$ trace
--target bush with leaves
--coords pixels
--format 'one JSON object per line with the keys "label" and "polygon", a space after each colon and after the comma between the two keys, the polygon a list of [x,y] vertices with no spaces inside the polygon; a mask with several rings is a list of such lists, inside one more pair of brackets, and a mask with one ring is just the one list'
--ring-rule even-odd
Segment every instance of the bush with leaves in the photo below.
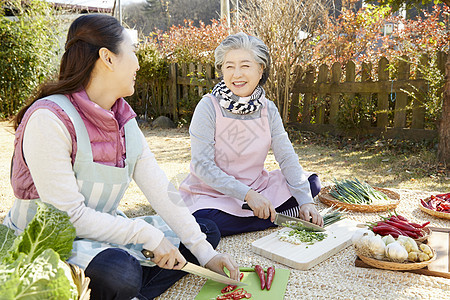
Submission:
{"label": "bush with leaves", "polygon": [[[49,3],[39,0],[22,1],[18,0],[0,0],[0,34],[0,67],[2,71],[0,77],[0,117],[5,118],[15,114],[31,95],[36,87],[55,73],[56,67],[57,52],[59,48],[59,43],[57,37],[57,20],[54,16],[54,12]],[[14,13],[15,17],[9,18],[4,15],[5,11],[3,8],[7,8]]]}
{"label": "bush with leaves", "polygon": [[159,116],[159,102],[156,98],[161,92],[157,90],[167,82],[169,72],[168,62],[157,49],[156,46],[152,40],[148,40],[140,45],[136,55],[138,59],[140,67],[136,80],[135,91],[134,95],[127,100],[133,107],[137,114],[145,119],[151,116]]}
{"label": "bush with leaves", "polygon": [[186,63],[191,63],[214,64],[214,50],[227,35],[228,37],[228,28],[218,21],[216,20],[211,20],[211,24],[205,25],[202,21],[198,27],[194,26],[192,20],[185,20],[185,25],[173,26],[167,32],[159,31],[155,32],[152,36],[158,46],[158,49],[169,62]]}

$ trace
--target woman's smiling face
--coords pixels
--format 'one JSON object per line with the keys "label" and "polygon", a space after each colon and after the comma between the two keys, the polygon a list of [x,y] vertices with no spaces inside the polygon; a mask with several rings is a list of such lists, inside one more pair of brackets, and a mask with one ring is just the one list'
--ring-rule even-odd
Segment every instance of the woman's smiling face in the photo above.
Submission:
{"label": "woman's smiling face", "polygon": [[263,66],[255,61],[253,54],[249,50],[241,49],[234,49],[236,50],[231,50],[226,53],[222,69],[223,78],[226,85],[235,95],[242,97],[246,97],[251,95],[257,86],[263,74]]}

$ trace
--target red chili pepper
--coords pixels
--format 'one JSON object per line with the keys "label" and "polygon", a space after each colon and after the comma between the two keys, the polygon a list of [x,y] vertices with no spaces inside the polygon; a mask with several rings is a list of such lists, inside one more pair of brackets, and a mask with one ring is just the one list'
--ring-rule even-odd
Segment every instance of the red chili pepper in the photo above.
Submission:
{"label": "red chili pepper", "polygon": [[430,224],[430,221],[428,221],[426,222],[422,224],[421,223],[421,228],[423,228],[429,224]]}
{"label": "red chili pepper", "polygon": [[239,277],[239,281],[243,281],[242,280],[244,276],[244,273],[240,273]]}
{"label": "red chili pepper", "polygon": [[396,238],[400,235],[404,235],[402,231],[395,227],[387,225],[379,225],[372,228],[372,230],[373,232],[383,236],[391,234],[394,238]]}
{"label": "red chili pepper", "polygon": [[221,290],[221,292],[222,294],[227,293],[231,291],[232,291],[238,287],[235,285],[229,285],[225,287]]}
{"label": "red chili pepper", "polygon": [[403,216],[397,214],[394,216],[401,220],[407,222],[409,221]]}
{"label": "red chili pepper", "polygon": [[270,290],[273,280],[275,273],[275,267],[272,266],[267,269],[267,281],[266,286],[267,290]]}
{"label": "red chili pepper", "polygon": [[403,234],[399,232],[392,229],[392,228],[384,226],[379,226],[372,228],[372,230],[375,233],[383,236],[391,234],[393,237],[397,237],[400,235],[402,235]]}
{"label": "red chili pepper", "polygon": [[262,291],[265,287],[265,276],[264,269],[259,265],[255,265],[255,271],[259,277],[260,279],[261,285],[261,289]]}
{"label": "red chili pepper", "polygon": [[252,297],[252,294],[250,293],[246,293],[244,294],[245,298],[247,298],[248,299]]}
{"label": "red chili pepper", "polygon": [[444,210],[450,209],[450,203],[442,202],[441,202],[439,206]]}
{"label": "red chili pepper", "polygon": [[416,239],[420,236],[423,236],[419,233],[412,232],[410,231],[404,230],[403,233],[404,231],[405,235],[414,239]]}
{"label": "red chili pepper", "polygon": [[407,223],[402,221],[403,222],[384,221],[388,224],[394,226],[403,231],[405,230],[415,232],[417,233],[421,231],[420,230],[412,226]]}
{"label": "red chili pepper", "polygon": [[[235,299],[234,297],[245,293],[243,288],[240,288],[236,290],[227,294],[221,295],[216,298],[217,300],[234,299]],[[218,298],[221,297],[223,298]]]}
{"label": "red chili pepper", "polygon": [[444,194],[439,194],[435,196],[438,197],[439,197],[445,200],[446,200],[450,199],[450,193],[446,193]]}
{"label": "red chili pepper", "polygon": [[430,208],[429,204],[422,199],[421,200],[422,207],[423,206],[426,208]]}

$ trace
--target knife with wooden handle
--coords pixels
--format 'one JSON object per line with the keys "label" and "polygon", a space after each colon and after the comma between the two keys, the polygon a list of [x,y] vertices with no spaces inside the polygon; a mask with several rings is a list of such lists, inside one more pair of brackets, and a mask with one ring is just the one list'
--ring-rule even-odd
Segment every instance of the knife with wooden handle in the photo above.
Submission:
{"label": "knife with wooden handle", "polygon": [[[186,272],[200,276],[211,280],[229,285],[243,286],[247,286],[247,284],[230,278],[226,276],[217,273],[208,269],[189,262],[186,263],[181,270]],[[140,252],[147,258],[150,259],[154,257],[153,251],[148,250],[144,249]]]}
{"label": "knife with wooden handle", "polygon": [[[292,222],[301,223],[302,226],[305,227],[305,230],[319,232],[327,231],[324,228],[319,226],[315,224],[301,219],[288,216],[278,213],[276,213],[274,223],[277,225],[285,227],[289,227],[287,226],[286,226],[286,222]],[[241,208],[248,210],[252,210],[248,204],[244,203]]]}

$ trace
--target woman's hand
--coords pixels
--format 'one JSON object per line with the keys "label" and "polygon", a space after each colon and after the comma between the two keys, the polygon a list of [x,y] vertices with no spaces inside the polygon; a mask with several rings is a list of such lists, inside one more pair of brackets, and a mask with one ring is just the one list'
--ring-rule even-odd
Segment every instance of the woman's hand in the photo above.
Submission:
{"label": "woman's hand", "polygon": [[276,212],[271,202],[265,197],[259,193],[251,189],[250,189],[246,196],[245,195],[245,200],[253,211],[254,215],[262,219],[266,219],[270,218],[271,222],[274,222]]}
{"label": "woman's hand", "polygon": [[230,272],[230,278],[234,279],[239,281],[239,268],[237,264],[231,256],[227,254],[216,254],[205,266],[205,267],[217,273],[227,276],[227,275],[224,271],[224,267],[226,267]]}
{"label": "woman's hand", "polygon": [[178,270],[182,268],[186,263],[186,259],[182,255],[178,249],[169,241],[164,237],[161,242],[153,251],[154,256],[151,260],[155,263],[160,267],[166,269],[173,269]]}
{"label": "woman's hand", "polygon": [[319,212],[316,209],[314,204],[312,203],[306,203],[308,204],[303,204],[300,208],[299,217],[304,220],[309,221],[310,221],[315,224],[321,226],[323,226],[323,219]]}

